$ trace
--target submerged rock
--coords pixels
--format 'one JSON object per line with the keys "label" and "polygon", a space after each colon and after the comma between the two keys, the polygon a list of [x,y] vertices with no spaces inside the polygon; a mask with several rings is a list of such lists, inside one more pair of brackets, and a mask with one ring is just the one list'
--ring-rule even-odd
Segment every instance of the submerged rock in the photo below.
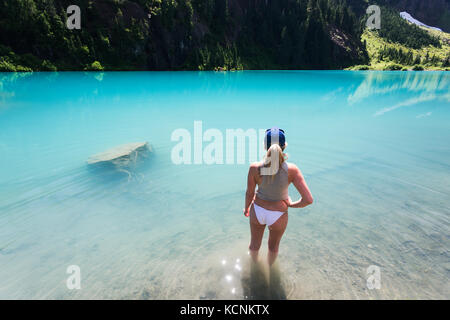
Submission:
{"label": "submerged rock", "polygon": [[151,150],[150,149],[148,142],[134,142],[114,147],[98,154],[91,156],[87,161],[88,165],[98,164],[109,163],[114,165],[118,167],[124,167],[128,166],[133,163],[135,163],[140,153],[144,153]]}

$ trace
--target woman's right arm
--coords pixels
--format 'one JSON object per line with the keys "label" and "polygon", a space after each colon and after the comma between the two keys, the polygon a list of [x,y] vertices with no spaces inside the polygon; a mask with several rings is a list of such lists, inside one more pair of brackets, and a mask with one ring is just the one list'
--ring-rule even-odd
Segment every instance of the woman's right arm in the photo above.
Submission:
{"label": "woman's right arm", "polygon": [[292,167],[292,174],[293,178],[292,182],[301,195],[301,199],[297,201],[293,202],[290,202],[289,207],[296,208],[302,208],[307,206],[313,203],[313,199],[312,195],[302,174],[299,168],[291,163]]}
{"label": "woman's right arm", "polygon": [[254,200],[255,196],[256,181],[255,176],[257,174],[257,170],[258,170],[257,164],[251,164],[249,170],[247,180],[247,188],[245,200],[244,215],[249,218],[250,211],[249,213],[250,207],[251,205]]}

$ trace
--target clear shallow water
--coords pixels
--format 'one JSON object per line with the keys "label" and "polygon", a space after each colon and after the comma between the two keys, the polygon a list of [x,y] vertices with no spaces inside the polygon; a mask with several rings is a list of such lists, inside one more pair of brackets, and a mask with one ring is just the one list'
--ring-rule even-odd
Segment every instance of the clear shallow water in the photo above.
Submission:
{"label": "clear shallow water", "polygon": [[[277,295],[291,299],[450,299],[450,221],[449,72],[269,72],[206,73],[145,72],[0,74],[0,298],[65,299],[100,298],[125,299],[215,299],[244,298],[257,288],[275,287]],[[248,221],[242,214],[248,164],[220,165],[174,165],[171,160],[171,150],[177,143],[170,140],[173,130],[184,128],[192,133],[195,120],[202,120],[203,130],[217,128],[225,135],[225,129],[263,129],[276,125],[286,130],[289,159],[301,168],[314,195],[315,203],[306,209],[290,209],[288,227],[281,244],[277,272],[271,275],[265,269],[261,278],[250,266],[247,254],[249,238]],[[85,161],[91,155],[119,144],[147,140],[154,148],[150,156],[137,163],[130,179],[126,173],[89,169]],[[381,290],[368,290],[366,269],[371,265],[379,266],[381,271]],[[81,290],[67,290],[68,265],[78,265],[81,269]],[[261,255],[265,259],[266,234]],[[292,186],[290,192],[293,199],[298,197]]]}

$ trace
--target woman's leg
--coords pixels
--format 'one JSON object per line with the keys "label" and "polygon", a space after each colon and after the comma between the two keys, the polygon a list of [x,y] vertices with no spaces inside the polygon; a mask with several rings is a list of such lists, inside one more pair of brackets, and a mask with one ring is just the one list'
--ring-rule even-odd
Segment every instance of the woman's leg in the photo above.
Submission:
{"label": "woman's leg", "polygon": [[269,227],[270,232],[268,242],[268,258],[269,266],[273,264],[278,254],[279,244],[288,222],[288,213],[286,212],[274,223]]}
{"label": "woman's leg", "polygon": [[249,247],[249,251],[252,258],[255,263],[257,260],[259,251],[264,233],[265,227],[265,225],[260,224],[256,216],[253,205],[251,205],[250,210],[250,219],[251,241]]}

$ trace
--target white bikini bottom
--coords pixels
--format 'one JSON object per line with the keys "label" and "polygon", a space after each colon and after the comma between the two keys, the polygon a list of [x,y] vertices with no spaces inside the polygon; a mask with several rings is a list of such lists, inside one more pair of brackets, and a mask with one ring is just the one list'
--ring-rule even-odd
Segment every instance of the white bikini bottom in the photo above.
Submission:
{"label": "white bikini bottom", "polygon": [[275,211],[268,210],[257,205],[253,203],[254,208],[257,219],[258,220],[260,224],[265,225],[267,224],[269,226],[276,222],[285,212]]}

